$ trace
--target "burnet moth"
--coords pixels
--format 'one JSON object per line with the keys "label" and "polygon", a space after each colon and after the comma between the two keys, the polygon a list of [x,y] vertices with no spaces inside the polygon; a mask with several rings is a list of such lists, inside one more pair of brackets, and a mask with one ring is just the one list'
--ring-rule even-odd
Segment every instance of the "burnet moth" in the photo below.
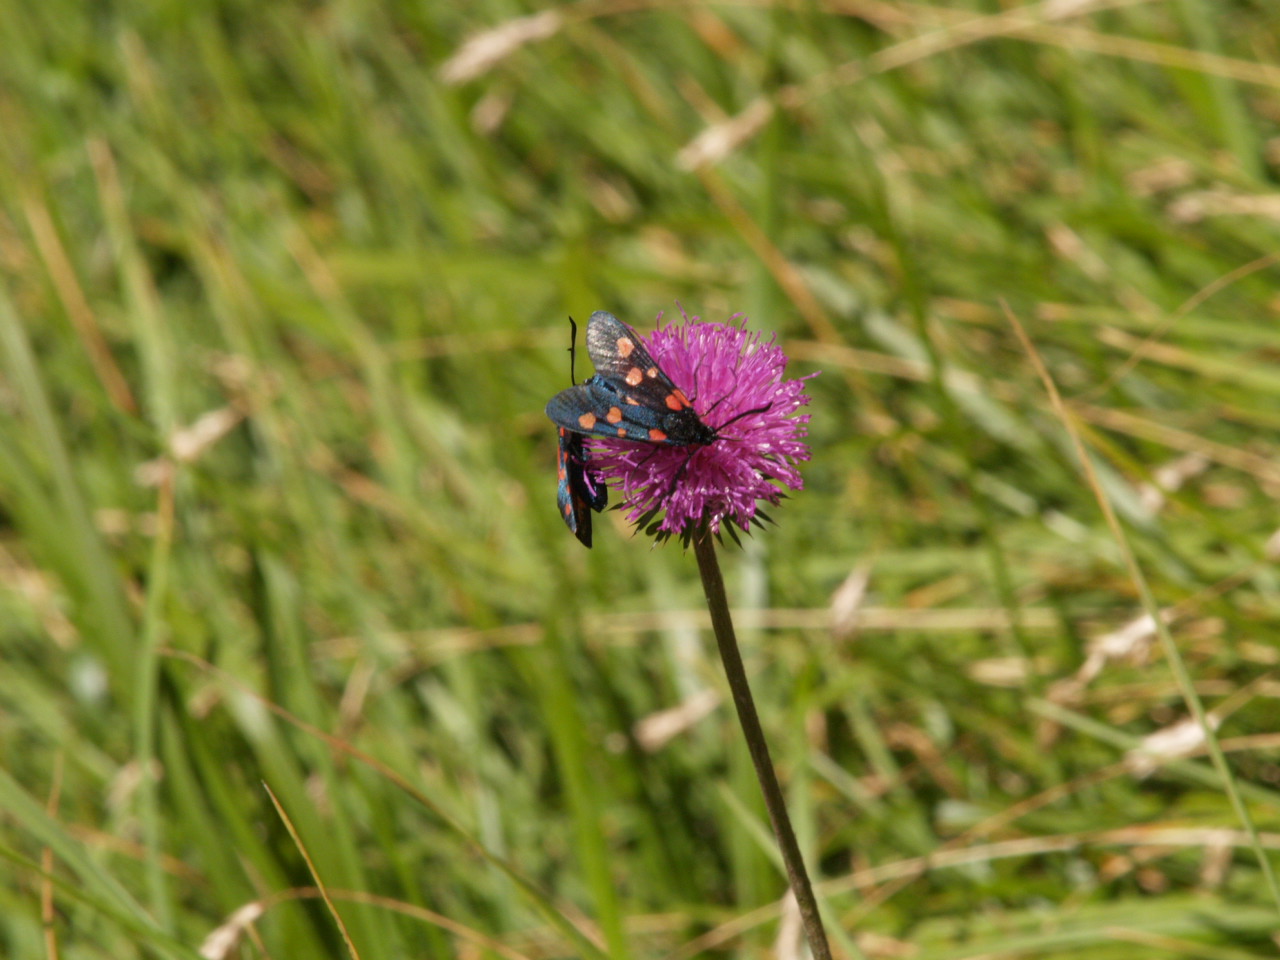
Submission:
{"label": "burnet moth", "polygon": [[[560,426],[558,432],[557,471],[558,479],[557,500],[560,513],[568,527],[588,549],[592,544],[592,511],[601,512],[607,504],[607,489],[601,479],[593,475],[589,467],[589,453],[584,442],[584,436]],[[574,360],[577,326],[571,317],[571,344],[570,348],[571,382],[575,382]]]}

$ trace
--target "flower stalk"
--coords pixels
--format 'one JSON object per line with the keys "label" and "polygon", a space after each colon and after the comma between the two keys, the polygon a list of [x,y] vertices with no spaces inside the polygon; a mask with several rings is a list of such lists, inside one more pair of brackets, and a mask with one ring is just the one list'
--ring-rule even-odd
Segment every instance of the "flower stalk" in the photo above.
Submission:
{"label": "flower stalk", "polygon": [[723,580],[710,529],[705,525],[691,538],[720,654],[739,720],[764,797],[766,807],[781,852],[791,889],[796,899],[802,923],[814,960],[831,960],[831,953],[815,897],[775,773],[751,692],[731,619]]}

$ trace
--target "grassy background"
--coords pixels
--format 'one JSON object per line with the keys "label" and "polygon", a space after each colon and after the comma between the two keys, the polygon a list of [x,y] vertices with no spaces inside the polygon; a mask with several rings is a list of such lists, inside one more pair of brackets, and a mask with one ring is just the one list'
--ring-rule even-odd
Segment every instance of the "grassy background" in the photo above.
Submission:
{"label": "grassy background", "polygon": [[[587,553],[556,518],[553,433],[541,407],[567,381],[565,316],[606,307],[643,328],[676,301],[711,320],[740,311],[785,342],[797,374],[811,372],[813,461],[774,529],[724,556],[761,710],[841,957],[1274,957],[1280,903],[1260,863],[1280,845],[1276,533],[1280,474],[1279,296],[1280,7],[1260,0],[916,4],[886,0],[784,4],[587,3],[523,25],[541,34],[469,80],[440,70],[471,36],[532,11],[511,3],[40,2],[0,4],[0,406],[0,955],[17,958],[194,957],[209,934],[238,916],[205,956],[304,958],[348,955],[318,876],[360,957],[792,957],[797,935],[778,907],[784,884],[707,634],[690,555],[634,540],[610,513]],[[1141,764],[1128,751],[1193,717],[1193,692],[1213,714],[1231,779],[1203,752]],[[676,157],[700,132],[762,98],[777,109],[719,163],[690,171]],[[1056,412],[1008,316],[1022,322],[1071,411]],[[1120,631],[1158,606],[1171,632]],[[1069,425],[1090,446],[1097,486],[1081,471]],[[1098,491],[1118,514],[1123,536],[1105,522]]]}

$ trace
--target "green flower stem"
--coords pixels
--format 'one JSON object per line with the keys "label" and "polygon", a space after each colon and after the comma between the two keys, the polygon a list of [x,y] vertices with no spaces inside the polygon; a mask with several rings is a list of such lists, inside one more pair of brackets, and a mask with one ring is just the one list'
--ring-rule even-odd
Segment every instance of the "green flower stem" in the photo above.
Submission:
{"label": "green flower stem", "polygon": [[831,960],[831,954],[815,896],[790,821],[753,700],[731,619],[723,581],[711,533],[705,527],[692,538],[714,631],[740,723],[758,777],[792,890],[798,905],[803,926],[814,960]]}

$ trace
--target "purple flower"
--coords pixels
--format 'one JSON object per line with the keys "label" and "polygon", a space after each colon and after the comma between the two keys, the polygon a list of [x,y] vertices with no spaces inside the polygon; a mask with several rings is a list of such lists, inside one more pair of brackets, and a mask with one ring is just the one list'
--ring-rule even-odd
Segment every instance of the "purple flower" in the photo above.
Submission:
{"label": "purple flower", "polygon": [[811,399],[804,393],[805,381],[816,374],[796,379],[784,379],[787,358],[773,337],[768,342],[745,329],[745,318],[734,316],[740,324],[703,323],[682,313],[685,322],[661,327],[641,340],[663,372],[688,395],[701,420],[717,431],[717,439],[709,445],[674,446],[592,438],[592,469],[621,492],[628,520],[642,523],[661,539],[674,535],[690,536],[704,520],[715,534],[727,520],[748,531],[757,514],[757,500],[777,504],[787,488],[798,491],[804,485],[795,464],[810,459],[805,437],[809,414],[794,415]]}

